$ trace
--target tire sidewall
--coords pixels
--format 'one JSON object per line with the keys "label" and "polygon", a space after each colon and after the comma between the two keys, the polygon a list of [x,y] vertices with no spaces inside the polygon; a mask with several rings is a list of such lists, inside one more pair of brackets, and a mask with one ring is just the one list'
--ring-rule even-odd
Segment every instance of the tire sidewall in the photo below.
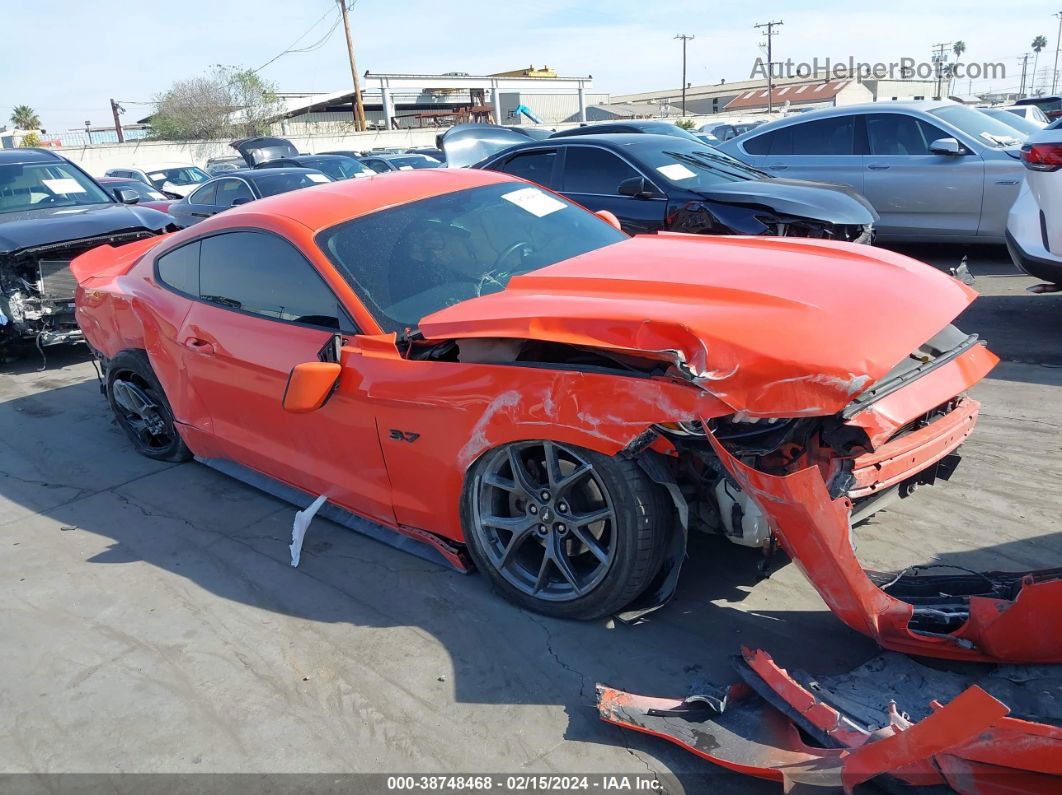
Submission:
{"label": "tire sidewall", "polygon": [[[146,457],[162,461],[177,462],[189,460],[193,456],[181,437],[165,392],[153,371],[146,354],[140,351],[122,351],[108,363],[106,382],[106,397],[117,423],[140,454]],[[141,377],[149,386],[152,398],[157,399],[173,434],[173,441],[164,448],[152,449],[145,446],[128,424],[116,403],[113,392],[113,385],[120,373],[129,372]]]}

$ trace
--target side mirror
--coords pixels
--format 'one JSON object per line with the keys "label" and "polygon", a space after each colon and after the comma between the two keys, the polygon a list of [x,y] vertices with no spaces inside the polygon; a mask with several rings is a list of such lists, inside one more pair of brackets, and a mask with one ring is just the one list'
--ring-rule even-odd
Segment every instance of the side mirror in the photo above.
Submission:
{"label": "side mirror", "polygon": [[607,210],[598,210],[595,214],[608,223],[616,229],[622,232],[621,224],[616,215]]}
{"label": "side mirror", "polygon": [[238,206],[250,203],[254,199],[244,196],[233,198],[230,206]]}
{"label": "side mirror", "polygon": [[617,189],[618,194],[635,198],[644,199],[652,198],[655,194],[651,187],[644,177],[639,176],[629,178],[621,182]]}
{"label": "side mirror", "polygon": [[931,153],[935,154],[951,156],[961,155],[963,151],[962,146],[957,139],[950,137],[935,140],[930,144],[929,149]]}
{"label": "side mirror", "polygon": [[299,364],[292,369],[282,400],[283,409],[293,413],[309,413],[322,407],[330,397],[338,383],[342,368],[339,363],[318,361]]}
{"label": "side mirror", "polygon": [[138,193],[134,190],[129,188],[117,188],[114,192],[115,196],[120,203],[127,204],[134,204],[138,203],[140,198]]}

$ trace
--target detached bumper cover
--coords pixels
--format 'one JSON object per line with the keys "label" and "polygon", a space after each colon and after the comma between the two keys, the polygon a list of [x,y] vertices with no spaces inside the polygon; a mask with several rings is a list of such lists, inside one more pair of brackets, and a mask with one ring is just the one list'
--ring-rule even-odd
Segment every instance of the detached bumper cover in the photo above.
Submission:
{"label": "detached bumper cover", "polygon": [[712,762],[738,772],[784,783],[787,790],[796,784],[849,792],[860,783],[885,774],[892,785],[949,787],[961,793],[1057,792],[1062,785],[1062,732],[1058,696],[1062,694],[1062,678],[1045,666],[1002,666],[982,678],[928,668],[900,656],[885,654],[842,676],[822,679],[780,668],[766,652],[745,650],[735,663],[742,681],[725,689],[725,698],[704,697],[702,690],[719,693],[712,687],[695,688],[687,699],[665,699],[640,696],[598,685],[598,709],[602,720],[667,739]]}

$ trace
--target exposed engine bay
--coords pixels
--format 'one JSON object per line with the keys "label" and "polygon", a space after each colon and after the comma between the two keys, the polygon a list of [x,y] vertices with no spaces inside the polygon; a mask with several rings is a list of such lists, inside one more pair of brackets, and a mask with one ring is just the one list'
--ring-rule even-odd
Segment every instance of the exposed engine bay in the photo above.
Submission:
{"label": "exposed engine bay", "polygon": [[18,250],[0,256],[0,353],[17,344],[31,344],[40,348],[61,343],[80,342],[83,338],[74,316],[74,300],[77,283],[70,269],[70,263],[77,256],[99,245],[119,245],[154,236],[154,232],[141,230],[72,241],[67,241]]}

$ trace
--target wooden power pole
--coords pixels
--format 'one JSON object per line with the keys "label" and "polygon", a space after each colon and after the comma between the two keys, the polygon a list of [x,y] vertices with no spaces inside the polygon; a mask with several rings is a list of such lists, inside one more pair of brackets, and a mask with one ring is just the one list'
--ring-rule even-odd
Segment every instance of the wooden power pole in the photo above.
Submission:
{"label": "wooden power pole", "polygon": [[754,25],[755,29],[766,28],[766,42],[768,61],[767,65],[768,69],[768,92],[767,96],[768,102],[768,113],[773,112],[773,53],[772,40],[774,35],[776,35],[774,28],[783,25],[783,22],[780,20]]}
{"label": "wooden power pole", "polygon": [[682,50],[683,54],[682,61],[682,80],[681,97],[682,115],[685,119],[686,113],[686,90],[687,86],[686,71],[687,66],[686,47],[688,40],[694,39],[693,35],[679,34],[673,37],[682,40]]}
{"label": "wooden power pole", "polygon": [[119,115],[120,105],[112,98],[110,102],[115,129],[118,143],[124,143],[124,136],[121,125]]}
{"label": "wooden power pole", "polygon": [[353,106],[355,125],[355,130],[365,130],[367,126],[359,79],[356,64],[354,48],[349,25],[348,11],[345,0],[337,0],[341,10],[343,24],[345,32],[348,52],[354,87],[354,101]]}

